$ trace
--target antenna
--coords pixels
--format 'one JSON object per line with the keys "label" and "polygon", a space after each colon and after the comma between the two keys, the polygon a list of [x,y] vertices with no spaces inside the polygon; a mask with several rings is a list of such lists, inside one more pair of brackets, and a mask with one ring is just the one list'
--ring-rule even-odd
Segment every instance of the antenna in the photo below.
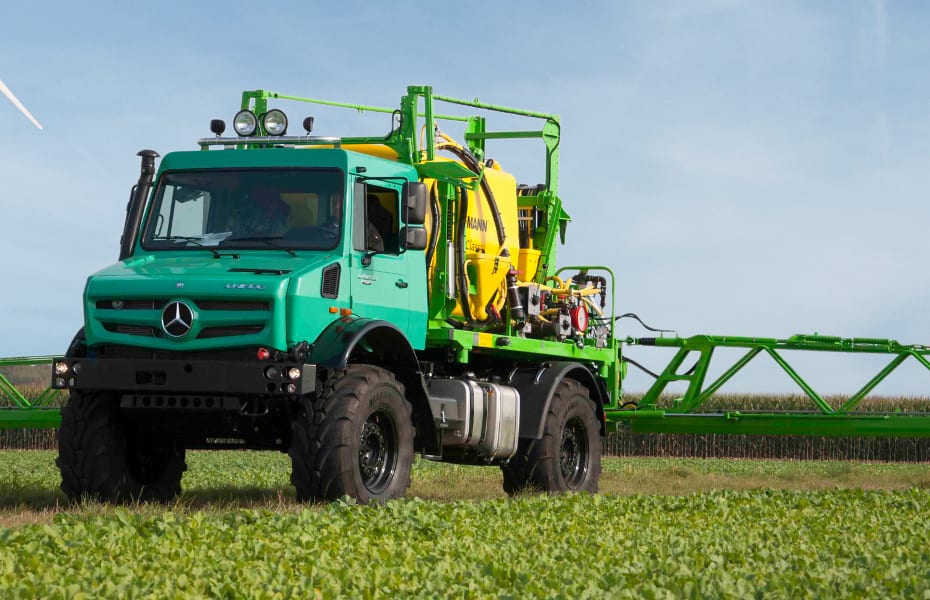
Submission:
{"label": "antenna", "polygon": [[0,79],[0,90],[35,126],[40,130],[44,129],[42,126],[37,120],[16,97],[8,87]]}

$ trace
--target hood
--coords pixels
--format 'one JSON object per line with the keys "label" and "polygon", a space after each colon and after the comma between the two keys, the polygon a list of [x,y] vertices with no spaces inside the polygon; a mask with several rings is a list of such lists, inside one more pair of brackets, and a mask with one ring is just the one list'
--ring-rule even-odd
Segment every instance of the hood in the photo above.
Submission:
{"label": "hood", "polygon": [[[327,254],[293,257],[282,251],[241,252],[239,259],[226,256],[215,258],[207,251],[181,251],[137,256],[108,267],[89,277],[85,292],[85,331],[89,344],[112,343],[181,351],[206,350],[236,346],[266,346],[283,350],[287,348],[286,301],[290,283],[338,259],[335,255]],[[181,327],[166,327],[166,310],[173,316],[183,315]]]}
{"label": "hood", "polygon": [[197,280],[208,279],[236,281],[256,277],[263,281],[284,279],[316,269],[334,259],[331,255],[291,257],[284,252],[267,251],[240,253],[240,259],[225,255],[221,258],[215,258],[207,251],[190,252],[178,251],[169,253],[149,254],[130,258],[105,268],[91,276],[90,281],[110,285],[114,279],[138,281],[147,278],[160,280],[177,279],[183,283],[183,279]]}

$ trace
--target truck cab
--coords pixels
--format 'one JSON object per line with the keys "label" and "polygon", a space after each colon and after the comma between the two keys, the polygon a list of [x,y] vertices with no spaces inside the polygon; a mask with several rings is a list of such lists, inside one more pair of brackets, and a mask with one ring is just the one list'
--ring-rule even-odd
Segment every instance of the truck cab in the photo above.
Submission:
{"label": "truck cab", "polygon": [[342,149],[274,148],[223,152],[175,152],[164,157],[131,256],[89,278],[85,296],[86,338],[89,344],[139,345],[165,351],[204,351],[232,346],[256,346],[283,353],[301,342],[312,343],[333,320],[349,315],[388,321],[396,325],[416,349],[425,344],[427,300],[424,252],[405,237],[417,225],[409,222],[418,215],[406,209],[407,195],[417,175],[409,166]]}

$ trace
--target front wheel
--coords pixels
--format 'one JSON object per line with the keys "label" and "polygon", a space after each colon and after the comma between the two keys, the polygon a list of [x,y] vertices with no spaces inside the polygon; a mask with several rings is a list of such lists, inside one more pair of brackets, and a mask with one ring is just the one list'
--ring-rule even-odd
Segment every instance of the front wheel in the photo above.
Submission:
{"label": "front wheel", "polygon": [[302,399],[292,426],[292,438],[289,452],[292,462],[292,480],[300,501],[335,500],[346,494],[362,503],[381,502],[403,496],[410,484],[410,472],[414,454],[411,407],[404,397],[404,388],[388,370],[370,365],[351,365],[344,369],[332,371],[324,382],[321,393],[314,400]]}
{"label": "front wheel", "polygon": [[601,469],[601,441],[594,403],[590,398],[588,389],[576,381],[566,378],[557,387],[550,404],[545,420],[542,439],[521,439],[516,454],[507,465],[502,466],[505,491],[510,495],[535,490],[555,494],[567,492],[583,492],[596,493]]}
{"label": "front wheel", "polygon": [[92,499],[110,502],[143,501],[172,501],[180,492],[181,477],[186,467],[184,450],[176,448],[170,443],[150,436],[134,435],[127,431],[118,414],[117,399],[114,395],[100,392],[74,392],[62,412],[62,422],[58,434],[59,455],[56,461],[62,476],[61,488],[71,500]]}

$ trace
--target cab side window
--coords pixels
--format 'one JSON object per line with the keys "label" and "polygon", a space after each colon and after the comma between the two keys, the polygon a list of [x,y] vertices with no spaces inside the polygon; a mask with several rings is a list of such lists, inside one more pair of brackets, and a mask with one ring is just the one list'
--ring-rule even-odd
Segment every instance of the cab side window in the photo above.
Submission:
{"label": "cab side window", "polygon": [[366,200],[366,237],[368,250],[379,252],[400,253],[399,234],[399,196],[396,190],[376,186],[368,184]]}

